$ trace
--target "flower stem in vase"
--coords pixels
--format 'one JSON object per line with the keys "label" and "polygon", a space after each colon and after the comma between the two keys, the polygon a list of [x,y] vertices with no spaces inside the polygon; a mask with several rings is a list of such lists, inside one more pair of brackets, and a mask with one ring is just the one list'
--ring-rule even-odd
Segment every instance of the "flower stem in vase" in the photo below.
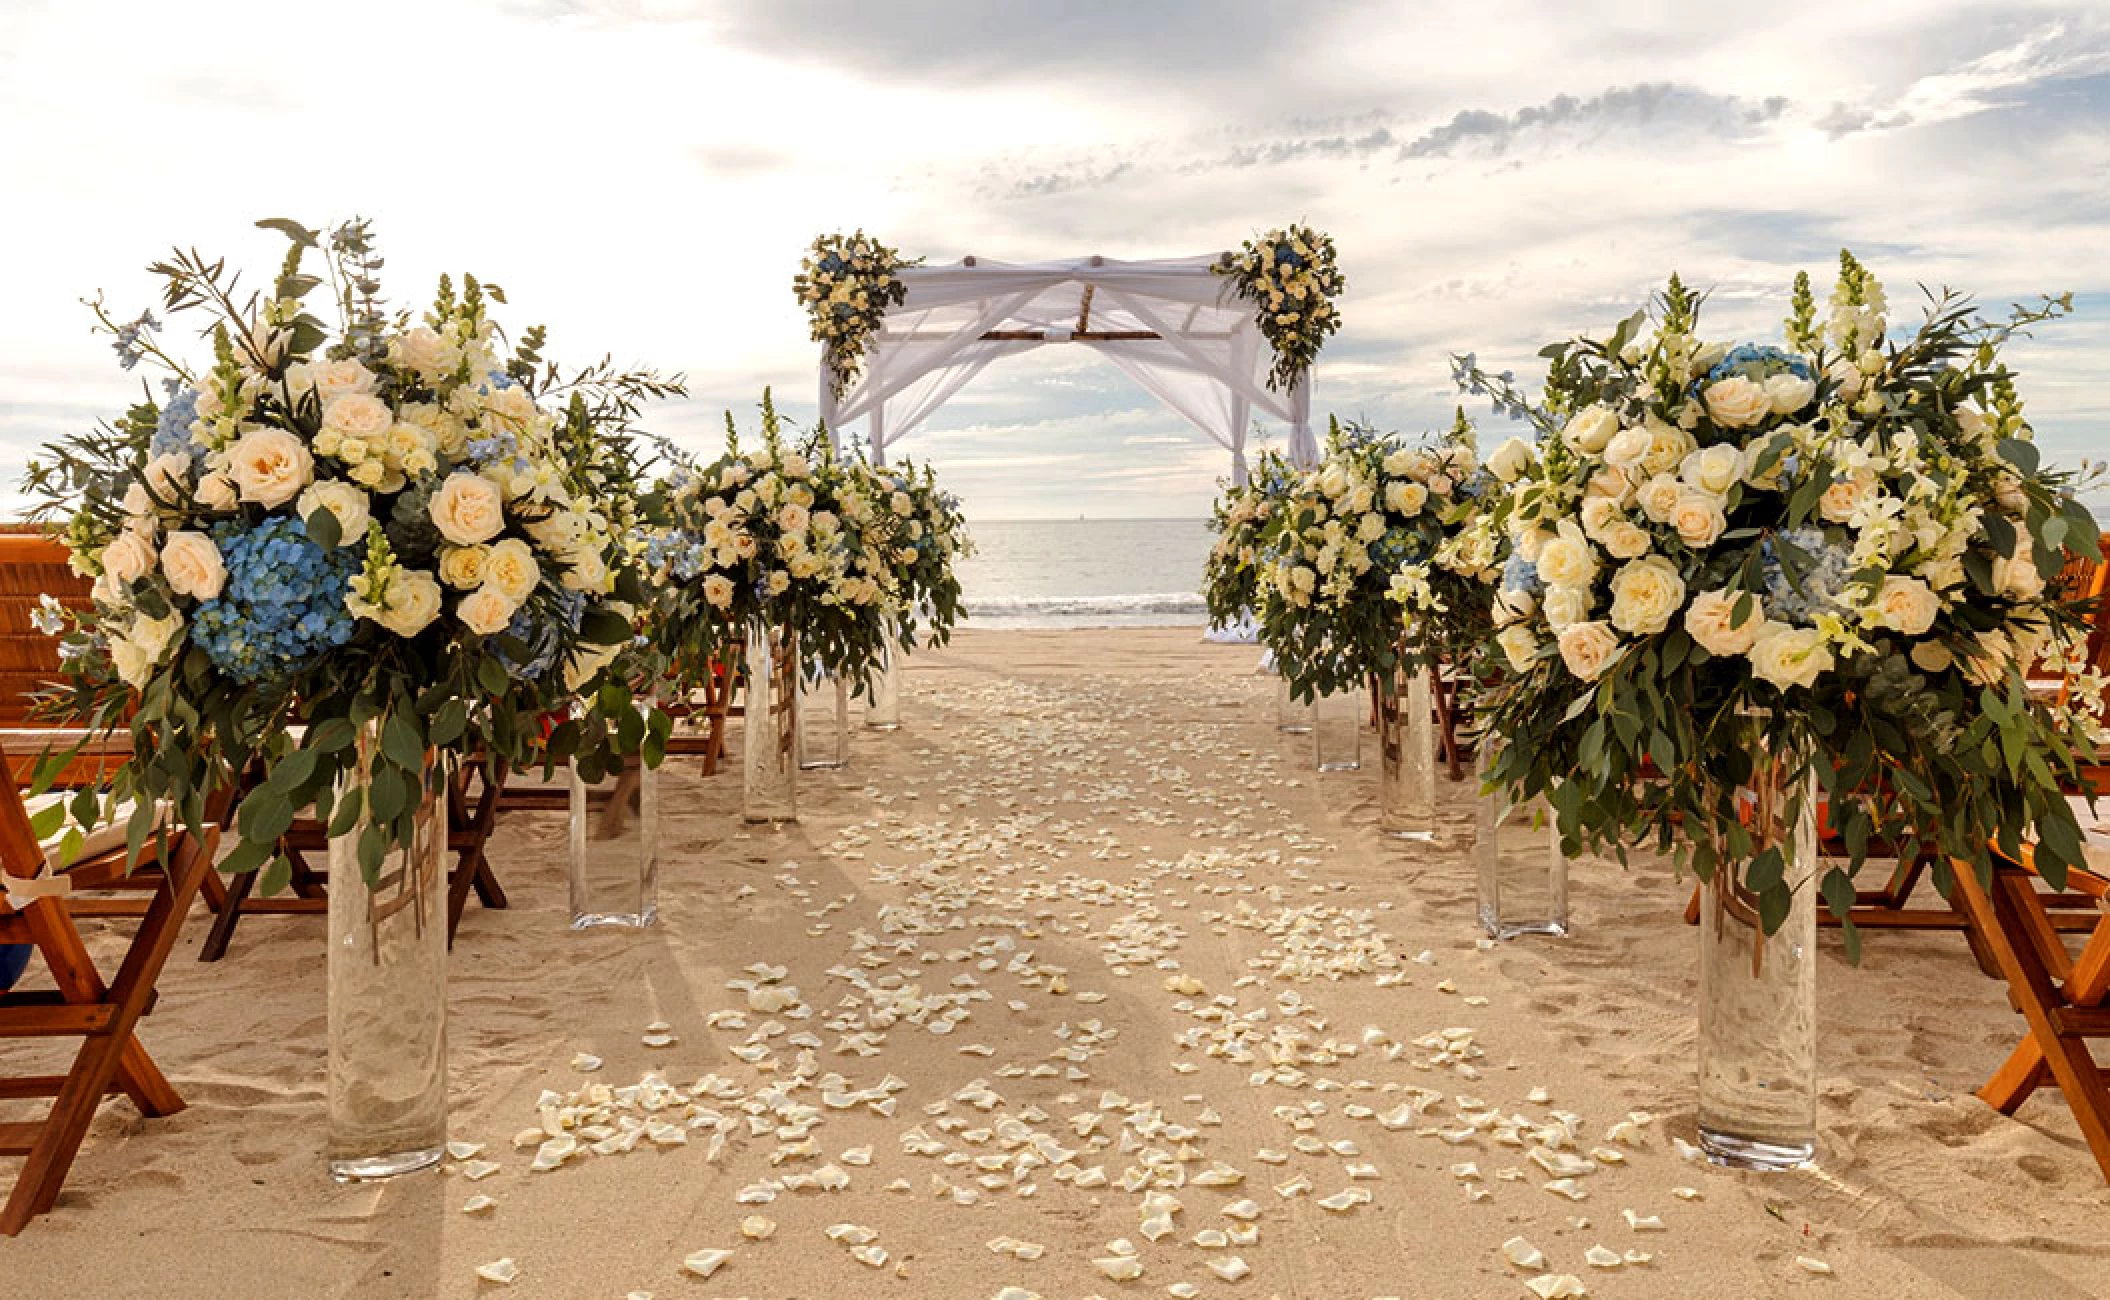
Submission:
{"label": "flower stem in vase", "polygon": [[573,930],[610,926],[640,929],[652,925],[657,913],[658,771],[645,765],[641,754],[619,757],[616,768],[595,781],[584,780],[575,759],[569,770],[569,889]]}
{"label": "flower stem in vase", "polygon": [[1379,824],[1382,834],[1402,838],[1429,839],[1435,819],[1435,766],[1433,716],[1430,681],[1426,671],[1401,668],[1378,678],[1378,740],[1381,758]]}
{"label": "flower stem in vase", "polygon": [[1702,889],[1698,1063],[1700,1146],[1711,1161],[1731,1167],[1767,1172],[1809,1164],[1816,1145],[1816,958],[1817,786],[1814,770],[1790,778],[1799,761],[1767,752],[1758,762],[1746,804],[1757,855],[1778,848],[1785,882],[1793,891],[1788,913],[1773,934],[1764,933],[1758,899],[1742,882],[1743,862],[1719,861]]}
{"label": "flower stem in vase", "polygon": [[[446,793],[437,772],[428,772],[414,813],[415,833],[409,849],[390,844],[371,887],[360,867],[358,843],[372,825],[364,814],[346,835],[330,837],[328,846],[328,1125],[326,1152],[332,1177],[344,1182],[386,1179],[436,1165],[442,1156],[447,1133],[446,1056]],[[378,721],[361,730],[359,775],[340,781],[339,798],[363,781],[368,759],[380,747]]]}
{"label": "flower stem in vase", "polygon": [[796,821],[799,663],[792,634],[757,622],[748,629],[746,645],[743,756],[743,820],[754,823]]}
{"label": "flower stem in vase", "polygon": [[1483,731],[1478,741],[1476,759],[1480,787],[1476,797],[1476,851],[1478,916],[1483,929],[1494,939],[1505,940],[1531,934],[1563,936],[1569,933],[1567,863],[1551,811],[1538,801],[1512,805],[1505,790],[1489,787],[1488,776],[1495,758],[1495,739]]}
{"label": "flower stem in vase", "polygon": [[901,725],[901,687],[898,648],[890,645],[886,648],[879,669],[872,678],[871,697],[865,713],[864,724],[868,729],[886,731],[898,730]]}

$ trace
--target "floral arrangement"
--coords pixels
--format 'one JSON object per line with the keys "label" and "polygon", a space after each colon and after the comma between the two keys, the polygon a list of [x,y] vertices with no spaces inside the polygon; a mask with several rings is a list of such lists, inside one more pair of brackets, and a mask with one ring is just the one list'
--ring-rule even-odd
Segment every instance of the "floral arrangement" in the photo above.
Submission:
{"label": "floral arrangement", "polygon": [[867,501],[872,531],[896,565],[895,590],[899,605],[898,642],[905,650],[915,647],[919,617],[925,624],[928,644],[944,645],[964,613],[961,588],[954,561],[974,552],[959,497],[938,488],[933,471],[907,460],[897,467],[872,466],[860,461],[853,466],[853,482]]}
{"label": "floral arrangement", "polygon": [[1473,525],[1491,477],[1478,463],[1474,433],[1461,414],[1452,431],[1415,447],[1364,428],[1333,424],[1323,462],[1301,479],[1276,509],[1274,526],[1266,533],[1258,578],[1260,636],[1299,699],[1354,688],[1370,676],[1417,670],[1476,641],[1487,623],[1501,559],[1493,531]]}
{"label": "floral arrangement", "polygon": [[2074,613],[2046,590],[2069,548],[2094,551],[2097,533],[2073,474],[2043,467],[2001,346],[2018,331],[2071,310],[2065,297],[1990,322],[1951,292],[1933,296],[1923,324],[1893,339],[1881,284],[1848,253],[1822,319],[1806,275],[1797,277],[1783,346],[1705,342],[1698,299],[1674,277],[1658,300],[1602,338],[1550,346],[1551,370],[1540,402],[1469,366],[1469,381],[1539,425],[1537,449],[1507,456],[1497,513],[1516,547],[1499,604],[1500,644],[1512,669],[1490,699],[1494,728],[1507,739],[1492,778],[1524,795],[1550,793],[1564,840],[1611,848],[1653,840],[1705,875],[1736,862],[1770,929],[1792,900],[1777,846],[1755,847],[1734,803],[1759,751],[1790,755],[1817,774],[1848,861],[1824,875],[1820,891],[1842,920],[1853,900],[1852,876],[1873,841],[1933,852],[1944,889],[1952,858],[1989,871],[1989,847],[2038,837],[2037,862],[2054,885],[2081,856],[2078,832],[2056,776],[2071,767],[2060,720],[2026,693],[2021,672],[2040,646],[2078,634]]}
{"label": "floral arrangement", "polygon": [[[131,823],[135,852],[162,801],[200,828],[208,798],[254,768],[263,779],[243,796],[227,872],[266,866],[267,891],[289,870],[275,845],[298,811],[311,806],[339,834],[367,820],[358,851],[370,881],[391,844],[409,845],[421,785],[435,779],[434,751],[485,752],[492,763],[518,763],[546,752],[537,716],[595,680],[632,634],[629,612],[643,601],[642,569],[630,553],[632,424],[642,400],[681,392],[679,381],[599,365],[565,378],[543,356],[540,326],[510,347],[488,314],[503,290],[465,276],[459,293],[446,277],[423,319],[384,308],[370,225],[356,220],[326,235],[274,218],[290,247],[267,293],[238,297],[238,276],[190,251],[155,265],[169,313],[205,316],[213,361],[195,369],[162,344],[151,315],[121,323],[90,303],[128,367],[146,361],[165,371],[164,400],[141,403],[109,427],[54,444],[29,476],[46,514],[61,515],[76,570],[93,578],[93,606],[66,635],[71,687],[55,708],[98,731],[130,730],[134,755],[111,781],[101,810],[75,806],[80,823],[127,801],[147,811]],[[327,322],[309,303],[326,284],[336,320]],[[354,739],[371,725],[381,743],[367,756]]]}
{"label": "floral arrangement", "polygon": [[1204,562],[1203,592],[1212,627],[1230,627],[1251,615],[1258,603],[1258,580],[1261,549],[1278,507],[1300,478],[1279,452],[1262,451],[1246,484],[1226,487],[1213,505],[1209,528],[1216,537]]}
{"label": "floral arrangement", "polygon": [[895,273],[903,267],[918,264],[860,231],[850,235],[828,234],[816,238],[792,284],[796,297],[809,313],[811,338],[826,348],[834,395],[839,399],[860,374],[869,337],[879,329],[887,308],[904,302],[907,288]]}
{"label": "floral arrangement", "polygon": [[890,633],[903,614],[897,557],[888,544],[898,515],[859,486],[853,469],[832,459],[824,432],[814,432],[799,447],[788,444],[771,395],[764,391],[760,447],[745,451],[730,413],[725,453],[708,467],[680,466],[660,481],[651,500],[667,526],[647,544],[647,564],[665,596],[657,608],[658,636],[683,684],[699,685],[713,660],[735,655],[749,630],[762,625],[794,634],[803,660],[862,684],[879,665]]}
{"label": "floral arrangement", "polygon": [[1325,340],[1340,328],[1334,302],[1345,290],[1345,278],[1337,267],[1335,246],[1330,236],[1298,223],[1246,241],[1238,253],[1228,255],[1213,269],[1233,279],[1239,294],[1255,303],[1257,323],[1274,350],[1275,360],[1267,382],[1272,390],[1292,387],[1312,366]]}

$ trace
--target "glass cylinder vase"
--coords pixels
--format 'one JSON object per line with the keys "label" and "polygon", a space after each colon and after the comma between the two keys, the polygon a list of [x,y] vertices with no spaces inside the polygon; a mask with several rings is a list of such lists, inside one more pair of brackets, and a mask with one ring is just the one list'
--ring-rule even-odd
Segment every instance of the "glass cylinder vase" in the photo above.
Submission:
{"label": "glass cylinder vase", "polygon": [[1793,760],[1762,750],[1751,789],[1744,799],[1755,855],[1777,846],[1792,899],[1786,918],[1772,935],[1764,934],[1757,897],[1741,883],[1746,863],[1722,859],[1701,891],[1698,1058],[1698,1124],[1701,1149],[1715,1164],[1769,1172],[1806,1165],[1814,1155],[1816,1139],[1816,964],[1817,786],[1814,771],[1792,779]]}
{"label": "glass cylinder vase", "polygon": [[640,928],[652,925],[657,913],[658,793],[659,774],[638,755],[618,757],[614,769],[593,782],[585,780],[575,760],[569,768],[569,850],[568,877],[572,930],[609,926]]}
{"label": "glass cylinder vase", "polygon": [[797,817],[797,700],[799,688],[798,660],[792,636],[759,623],[747,630],[743,714],[743,819],[755,823],[796,821]]}
{"label": "glass cylinder vase", "polygon": [[[349,832],[328,842],[327,1079],[328,1123],[325,1150],[332,1178],[344,1182],[386,1179],[436,1165],[444,1152],[447,1128],[446,1025],[447,904],[445,781],[430,772],[413,818],[415,826],[411,847],[389,846],[371,887],[361,869],[357,845],[370,824],[363,814]],[[378,726],[371,724],[359,736],[360,775],[340,782],[336,797],[343,798],[354,780],[363,785],[367,758],[379,749]]]}
{"label": "glass cylinder vase", "polygon": [[1300,701],[1295,697],[1287,677],[1277,675],[1277,728],[1282,734],[1299,735],[1309,734],[1313,731],[1315,702]]}
{"label": "glass cylinder vase", "polygon": [[1315,765],[1320,772],[1358,770],[1361,765],[1361,736],[1368,700],[1367,694],[1356,686],[1333,693],[1315,696],[1312,706],[1312,731]]}
{"label": "glass cylinder vase", "polygon": [[1429,838],[1435,821],[1435,768],[1433,711],[1428,673],[1400,669],[1380,679],[1378,694],[1378,739],[1381,760],[1379,814],[1379,829],[1386,835],[1404,838]]}
{"label": "glass cylinder vase", "polygon": [[1541,800],[1513,803],[1504,789],[1489,789],[1488,778],[1495,755],[1495,742],[1483,733],[1476,757],[1478,777],[1475,848],[1478,919],[1488,935],[1500,941],[1533,934],[1563,936],[1569,933],[1567,862],[1551,810]]}
{"label": "glass cylinder vase", "polygon": [[885,649],[880,665],[871,681],[869,702],[865,710],[864,725],[872,730],[891,731],[900,728],[902,703],[899,659],[901,652],[897,646],[889,645]]}
{"label": "glass cylinder vase", "polygon": [[848,755],[849,700],[847,680],[820,670],[816,666],[811,677],[802,673],[798,711],[798,765],[801,770],[836,769],[846,766]]}

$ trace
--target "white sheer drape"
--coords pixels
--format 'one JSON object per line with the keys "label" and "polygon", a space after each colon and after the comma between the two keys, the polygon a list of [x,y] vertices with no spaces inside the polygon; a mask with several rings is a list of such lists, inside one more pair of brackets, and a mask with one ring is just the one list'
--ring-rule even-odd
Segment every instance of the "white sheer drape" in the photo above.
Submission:
{"label": "white sheer drape", "polygon": [[[822,358],[821,413],[839,447],[843,427],[864,418],[871,456],[883,464],[888,448],[912,431],[993,361],[1050,342],[1072,342],[1098,352],[1231,454],[1233,482],[1246,482],[1246,433],[1256,411],[1289,425],[1288,457],[1299,466],[1316,463],[1308,377],[1285,393],[1266,387],[1273,356],[1232,280],[1213,273],[1214,256],[1130,262],[1093,258],[1023,265],[977,261],[901,270],[907,300],[888,311],[881,331],[868,345],[862,372],[838,402],[832,390],[828,360]],[[986,337],[990,335],[1038,334],[1031,338]]]}

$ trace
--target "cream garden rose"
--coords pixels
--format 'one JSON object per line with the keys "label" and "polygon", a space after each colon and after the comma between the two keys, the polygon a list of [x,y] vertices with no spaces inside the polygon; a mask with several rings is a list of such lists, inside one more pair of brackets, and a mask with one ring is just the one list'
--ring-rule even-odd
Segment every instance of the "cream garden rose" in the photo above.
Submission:
{"label": "cream garden rose", "polygon": [[1721,499],[1713,494],[1695,489],[1681,491],[1669,521],[1685,544],[1696,549],[1710,547],[1719,539],[1728,524]]}
{"label": "cream garden rose", "polygon": [[1563,429],[1562,439],[1575,450],[1589,454],[1597,454],[1604,451],[1608,443],[1619,430],[1619,419],[1614,411],[1602,405],[1592,405],[1577,413]]}
{"label": "cream garden rose", "polygon": [[528,598],[540,583],[540,567],[527,543],[517,538],[507,538],[491,546],[484,567],[484,585],[494,588],[517,606]]}
{"label": "cream garden rose", "polygon": [[1759,423],[1772,413],[1772,404],[1763,386],[1741,375],[1731,375],[1709,385],[1701,394],[1709,413],[1718,424],[1733,428],[1751,427]]}
{"label": "cream garden rose", "polygon": [[489,547],[480,545],[443,548],[439,559],[439,578],[449,587],[465,591],[481,586],[484,580],[485,563],[489,554]]}
{"label": "cream garden rose", "polygon": [[1719,496],[1724,495],[1741,480],[1745,465],[1742,450],[1736,446],[1721,444],[1692,452],[1683,459],[1679,468],[1680,477],[1692,487]]}
{"label": "cream garden rose", "polygon": [[1591,592],[1586,587],[1557,585],[1546,588],[1540,603],[1548,625],[1558,632],[1572,625],[1589,620],[1593,602]]}
{"label": "cream garden rose", "polygon": [[1607,441],[1602,454],[1609,465],[1622,469],[1638,469],[1647,457],[1654,440],[1648,428],[1638,427],[1623,428]]}
{"label": "cream garden rose", "polygon": [[1875,596],[1872,612],[1878,625],[1909,637],[1921,637],[1929,631],[1941,608],[1941,600],[1926,583],[1915,577],[1894,574],[1885,576]]}
{"label": "cream garden rose", "polygon": [[1781,689],[1812,686],[1836,664],[1821,634],[1813,628],[1801,628],[1769,620],[1761,628],[1747,654],[1755,676]]}
{"label": "cream garden rose", "polygon": [[363,445],[379,442],[384,444],[389,430],[395,422],[395,416],[386,403],[375,397],[361,393],[350,393],[330,401],[324,408],[321,430],[324,435],[333,435],[342,440],[354,440]]}
{"label": "cream garden rose", "polygon": [[1769,376],[1762,386],[1772,414],[1783,416],[1793,415],[1808,406],[1815,396],[1817,386],[1811,381],[1792,373],[1783,373]]}
{"label": "cream garden rose", "polygon": [[241,437],[228,451],[228,472],[237,487],[240,499],[274,509],[294,499],[313,479],[313,457],[304,442],[294,434],[274,427],[253,429]]}
{"label": "cream garden rose", "polygon": [[1511,436],[1487,459],[1487,468],[1500,482],[1513,483],[1529,468],[1533,459],[1532,447],[1521,438]]}
{"label": "cream garden rose", "polygon": [[388,586],[386,607],[377,621],[398,635],[407,638],[415,636],[436,619],[441,609],[442,599],[441,589],[430,573],[423,570],[408,569],[399,571],[392,576]]}
{"label": "cream garden rose", "polygon": [[459,365],[462,353],[459,347],[437,331],[425,326],[416,326],[391,340],[390,351],[392,360],[411,369],[427,380],[446,376]]}
{"label": "cream garden rose", "polygon": [[1657,474],[1649,479],[1637,492],[1637,502],[1645,516],[1653,523],[1666,525],[1670,523],[1685,486],[1679,479],[1668,474]]}
{"label": "cream garden rose", "polygon": [[1562,520],[1557,534],[1540,548],[1536,561],[1537,574],[1548,586],[1585,586],[1593,580],[1598,565],[1592,546],[1576,525]]}
{"label": "cream garden rose", "polygon": [[174,593],[202,601],[212,600],[221,594],[226,579],[225,563],[218,547],[205,533],[189,530],[171,532],[164,541],[160,556],[163,575]]}
{"label": "cream garden rose", "polygon": [[507,627],[516,611],[514,603],[490,585],[486,585],[462,598],[457,608],[457,617],[470,632],[480,636],[492,635]]}
{"label": "cream garden rose", "polygon": [[1559,632],[1557,647],[1564,663],[1573,675],[1584,681],[1596,681],[1610,665],[1621,645],[1618,637],[1605,622],[1574,623]]}
{"label": "cream garden rose", "polygon": [[1539,640],[1528,625],[1516,624],[1503,629],[1496,637],[1497,645],[1503,652],[1511,668],[1518,672],[1527,671],[1535,660],[1540,648]]}
{"label": "cream garden rose", "polygon": [[459,546],[470,546],[490,540],[502,530],[504,522],[503,496],[497,485],[480,475],[465,471],[456,471],[448,476],[431,500],[429,512],[435,526],[447,540]]}
{"label": "cream garden rose", "polygon": [[1636,636],[1650,636],[1665,631],[1672,618],[1683,606],[1686,586],[1675,565],[1661,555],[1629,561],[1614,573],[1608,585],[1612,597],[1607,617],[1615,628]]}
{"label": "cream garden rose", "polygon": [[151,542],[137,532],[128,530],[119,534],[102,552],[101,560],[104,571],[114,582],[128,586],[140,580],[155,564],[157,557]]}
{"label": "cream garden rose", "polygon": [[365,545],[368,524],[371,517],[370,502],[367,494],[355,485],[339,480],[321,480],[312,484],[301,493],[296,505],[296,511],[303,520],[310,518],[319,510],[326,510],[336,518],[340,531],[339,546]]}
{"label": "cream garden rose", "polygon": [[[1717,589],[1696,595],[1686,610],[1683,622],[1686,631],[1693,641],[1711,654],[1719,656],[1743,655],[1750,650],[1766,621],[1762,602],[1757,596],[1725,589]],[[1736,613],[1740,603],[1745,604],[1744,615],[1740,620]]]}

